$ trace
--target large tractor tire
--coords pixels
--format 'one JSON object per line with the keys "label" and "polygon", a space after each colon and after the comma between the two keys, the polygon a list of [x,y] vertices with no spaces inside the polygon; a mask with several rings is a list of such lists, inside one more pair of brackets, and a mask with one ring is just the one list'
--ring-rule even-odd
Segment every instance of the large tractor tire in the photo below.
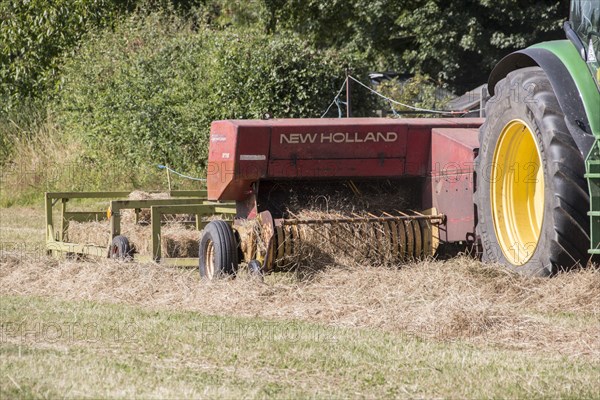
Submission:
{"label": "large tractor tire", "polygon": [[546,276],[587,263],[589,243],[589,197],[584,177],[585,169],[584,160],[567,128],[564,116],[547,76],[541,68],[532,67],[513,71],[496,85],[494,97],[488,102],[485,122],[480,131],[480,148],[476,163],[476,187],[474,199],[477,210],[477,233],[481,241],[483,262],[498,262],[527,275]]}
{"label": "large tractor tire", "polygon": [[221,278],[235,274],[238,266],[238,251],[235,236],[229,224],[221,220],[216,220],[211,222],[204,228],[199,250],[199,269],[201,278],[211,280]]}

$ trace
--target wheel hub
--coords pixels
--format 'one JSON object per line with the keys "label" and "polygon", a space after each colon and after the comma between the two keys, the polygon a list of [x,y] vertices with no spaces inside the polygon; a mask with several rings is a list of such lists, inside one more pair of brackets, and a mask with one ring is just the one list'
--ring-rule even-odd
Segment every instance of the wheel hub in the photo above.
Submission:
{"label": "wheel hub", "polygon": [[512,120],[503,128],[496,146],[490,175],[491,205],[495,232],[501,249],[508,261],[517,266],[525,265],[531,258],[539,242],[543,220],[545,198],[544,191],[545,186],[541,155],[534,134],[527,124],[521,120]]}
{"label": "wheel hub", "polygon": [[214,247],[214,243],[210,240],[207,244],[206,254],[205,256],[206,274],[208,278],[209,279],[213,279],[214,275],[215,265],[214,267],[215,263],[214,257],[215,257]]}

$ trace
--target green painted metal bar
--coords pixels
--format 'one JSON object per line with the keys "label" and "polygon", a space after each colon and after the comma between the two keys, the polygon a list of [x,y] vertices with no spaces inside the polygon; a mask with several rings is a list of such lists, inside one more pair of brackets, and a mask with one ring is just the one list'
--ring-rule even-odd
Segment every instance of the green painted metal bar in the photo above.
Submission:
{"label": "green painted metal bar", "polygon": [[157,205],[150,207],[156,210],[162,215],[167,214],[199,214],[203,215],[224,214],[235,214],[236,211],[234,207],[220,206],[209,204],[191,204],[187,205],[181,204],[183,205]]}
{"label": "green painted metal bar", "polygon": [[[160,260],[160,264],[165,266],[172,267],[198,267],[199,262],[198,258],[193,258],[189,257],[185,258],[164,258]],[[139,256],[135,258],[136,262],[145,263],[152,262],[156,262],[149,256]]]}
{"label": "green painted metal bar", "polygon": [[151,206],[172,205],[194,205],[203,204],[201,199],[187,198],[174,198],[170,199],[158,199],[136,200],[115,200],[111,201],[111,211],[113,205],[117,205],[119,209],[151,208]]}
{"label": "green painted metal bar", "polygon": [[152,234],[151,247],[151,253],[154,261],[158,262],[161,258],[161,224],[162,214],[159,208],[152,206],[151,209],[151,230]]}
{"label": "green painted metal bar", "polygon": [[199,264],[199,259],[197,258],[165,258],[161,260],[161,265],[164,265],[172,267],[195,267],[197,268]]}
{"label": "green painted metal bar", "polygon": [[[52,208],[52,200],[48,193],[45,193],[45,207],[46,215],[45,219],[46,225],[46,242],[53,242],[55,238],[54,237],[53,217]],[[47,255],[52,255],[52,251],[47,249]]]}
{"label": "green painted metal bar", "polygon": [[59,240],[62,242],[66,241],[66,236],[68,229],[68,221],[66,218],[66,214],[65,216],[67,205],[68,199],[61,199],[60,210],[60,217]]}
{"label": "green painted metal bar", "polygon": [[[47,192],[50,199],[77,199],[88,198],[92,199],[115,198],[127,198],[131,193],[131,191],[109,191],[105,192]],[[207,190],[177,190],[168,192],[171,197],[194,197],[202,199],[206,199],[207,195]],[[161,191],[150,191],[146,193],[165,193]]]}
{"label": "green painted metal bar", "polygon": [[234,207],[230,206],[218,206],[210,204],[187,204],[175,205],[169,204],[167,205],[156,205],[151,207],[151,229],[152,233],[151,252],[154,262],[159,262],[162,256],[161,243],[161,225],[162,215],[167,214],[196,214],[198,220],[203,215],[226,214],[235,214],[236,211]]}
{"label": "green painted metal bar", "polygon": [[178,190],[176,191],[172,191],[168,192],[171,197],[196,197],[204,199],[208,198],[207,197],[207,190]]}
{"label": "green painted metal bar", "polygon": [[600,254],[600,170],[600,143],[597,137],[595,142],[586,160],[587,173],[584,175],[587,179],[590,199],[590,210],[588,213],[590,220],[590,248],[588,252],[590,254]]}
{"label": "green painted metal bar", "polygon": [[54,199],[81,199],[88,198],[93,199],[116,198],[128,197],[131,192],[127,191],[117,191],[115,192],[47,192],[49,198]]}
{"label": "green painted metal bar", "polygon": [[48,241],[46,244],[48,250],[59,253],[70,253],[93,256],[98,257],[106,257],[107,253],[107,248],[103,246],[84,244],[71,243],[67,242]]}
{"label": "green painted metal bar", "polygon": [[69,211],[65,213],[65,218],[69,221],[84,222],[95,221],[108,220],[107,215],[105,211],[86,212],[82,211]]}
{"label": "green painted metal bar", "polygon": [[120,206],[120,202],[116,201],[111,201],[110,206],[110,220],[111,240],[120,234],[120,218],[121,220],[120,213],[121,209]]}

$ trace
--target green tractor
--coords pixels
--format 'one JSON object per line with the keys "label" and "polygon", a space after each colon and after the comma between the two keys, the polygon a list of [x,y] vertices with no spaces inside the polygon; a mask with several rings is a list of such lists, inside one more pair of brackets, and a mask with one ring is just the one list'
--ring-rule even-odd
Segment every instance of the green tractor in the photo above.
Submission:
{"label": "green tractor", "polygon": [[503,263],[510,268],[531,275],[552,275],[561,270],[588,263],[591,257],[600,253],[600,0],[573,0],[571,4],[570,20],[565,23],[566,40],[541,43],[514,53],[501,60],[490,75],[488,89],[492,96],[486,107],[486,120],[479,133],[480,147],[476,162],[476,185],[474,200],[477,212],[477,234],[481,241],[483,261]]}

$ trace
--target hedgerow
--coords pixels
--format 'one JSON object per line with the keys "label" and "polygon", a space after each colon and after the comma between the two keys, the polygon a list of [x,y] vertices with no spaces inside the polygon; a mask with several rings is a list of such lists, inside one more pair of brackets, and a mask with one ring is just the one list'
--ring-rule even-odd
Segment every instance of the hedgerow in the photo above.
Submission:
{"label": "hedgerow", "polygon": [[[115,159],[127,164],[167,163],[175,168],[200,173],[205,168],[210,124],[212,120],[237,118],[260,118],[266,113],[276,117],[318,117],[326,108],[344,80],[344,69],[349,66],[359,73],[364,70],[362,61],[355,56],[338,51],[319,51],[297,36],[270,36],[255,30],[216,30],[203,26],[195,26],[173,16],[155,13],[147,16],[132,16],[115,30],[97,32],[84,41],[76,56],[64,66],[61,88],[54,109],[67,135],[82,140],[89,147],[88,158],[100,157],[108,151]],[[355,104],[356,108],[367,110],[372,106],[366,96],[361,104]]]}

